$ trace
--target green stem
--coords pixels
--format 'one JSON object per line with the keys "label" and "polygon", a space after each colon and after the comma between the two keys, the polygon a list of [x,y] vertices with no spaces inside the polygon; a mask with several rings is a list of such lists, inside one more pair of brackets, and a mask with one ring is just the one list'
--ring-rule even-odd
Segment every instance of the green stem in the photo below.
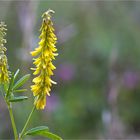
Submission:
{"label": "green stem", "polygon": [[15,140],[18,140],[18,136],[17,129],[16,127],[14,118],[11,104],[9,104],[7,103],[8,108],[10,116],[13,129],[14,133]]}
{"label": "green stem", "polygon": [[35,109],[35,106],[33,106],[33,107],[30,114],[29,115],[29,116],[20,134],[19,139],[21,139],[22,138],[27,127],[33,113]]}
{"label": "green stem", "polygon": [[8,102],[4,94],[4,89],[3,91],[4,88],[2,84],[0,88],[0,89],[2,93],[4,99],[7,105],[10,117],[13,129],[15,140],[18,140],[18,135],[16,126],[13,114],[12,108],[12,104]]}

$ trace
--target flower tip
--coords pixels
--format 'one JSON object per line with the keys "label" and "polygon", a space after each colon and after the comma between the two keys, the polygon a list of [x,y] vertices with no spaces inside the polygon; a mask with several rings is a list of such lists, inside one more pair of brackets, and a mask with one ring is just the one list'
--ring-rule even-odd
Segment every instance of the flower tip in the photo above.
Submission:
{"label": "flower tip", "polygon": [[42,18],[50,17],[50,14],[54,14],[56,12],[50,9],[47,10],[47,11],[43,13]]}
{"label": "flower tip", "polygon": [[47,95],[50,96],[50,94],[51,93],[47,92]]}
{"label": "flower tip", "polygon": [[50,81],[51,83],[56,85],[58,83],[50,79]]}
{"label": "flower tip", "polygon": [[29,68],[32,70],[36,70],[36,68]]}
{"label": "flower tip", "polygon": [[49,14],[50,13],[54,14],[55,12],[56,11],[52,10],[50,8],[45,12]]}

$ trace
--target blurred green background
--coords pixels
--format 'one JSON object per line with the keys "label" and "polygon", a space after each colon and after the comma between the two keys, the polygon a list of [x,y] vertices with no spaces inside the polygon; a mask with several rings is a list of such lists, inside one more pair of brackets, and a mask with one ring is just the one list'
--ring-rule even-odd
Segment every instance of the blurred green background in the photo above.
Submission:
{"label": "blurred green background", "polygon": [[[53,78],[58,84],[53,86],[51,96],[47,98],[47,107],[42,111],[36,111],[29,126],[30,128],[39,125],[46,125],[55,133],[66,139],[86,139],[123,138],[127,139],[140,138],[140,60],[140,1],[87,1],[54,0],[41,0],[11,1],[13,0],[4,1],[0,0],[0,20],[6,23],[8,29],[6,39],[7,37],[7,42],[6,46],[8,50],[7,53],[10,69],[10,71],[15,71],[20,68],[22,76],[27,73],[32,74],[31,67],[33,67],[30,53],[38,44],[39,29],[41,25],[41,14],[50,8],[54,10],[55,12],[53,20],[58,40],[57,46],[59,55],[54,63],[56,66],[55,75]],[[30,98],[26,101],[14,105],[14,111],[17,125],[19,130],[21,130],[28,115],[33,105],[33,97],[30,91],[30,87],[33,75],[26,86],[29,90],[25,94]],[[4,102],[0,95],[0,139],[7,139],[13,136],[11,124],[8,112]],[[27,138],[32,139],[32,137]]]}

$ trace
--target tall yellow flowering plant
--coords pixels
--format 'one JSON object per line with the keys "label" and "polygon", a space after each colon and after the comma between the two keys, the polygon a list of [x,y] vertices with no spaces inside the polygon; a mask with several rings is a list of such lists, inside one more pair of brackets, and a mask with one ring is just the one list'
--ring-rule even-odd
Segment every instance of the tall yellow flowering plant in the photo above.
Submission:
{"label": "tall yellow flowering plant", "polygon": [[5,42],[6,44],[6,39],[4,39],[4,38],[6,34],[6,26],[2,21],[0,24],[0,89],[3,97],[7,105],[9,112],[13,129],[14,135],[15,140],[21,140],[28,135],[33,136],[41,136],[46,137],[53,140],[60,140],[62,139],[58,136],[50,132],[48,127],[46,126],[40,126],[33,128],[29,130],[26,130],[27,128],[32,115],[36,108],[37,109],[44,109],[46,105],[46,95],[50,96],[50,93],[52,84],[57,84],[50,78],[53,74],[53,69],[54,71],[55,67],[52,62],[53,59],[58,55],[56,52],[57,50],[55,45],[57,39],[55,34],[54,31],[53,23],[51,19],[51,14],[55,12],[54,11],[49,9],[49,10],[42,15],[43,20],[42,21],[42,25],[40,30],[41,32],[39,45],[31,54],[33,57],[35,68],[32,68],[34,71],[33,75],[37,76],[33,79],[34,86],[33,84],[31,87],[31,91],[32,91],[35,98],[33,108],[21,132],[19,133],[18,133],[14,117],[12,107],[12,103],[14,102],[15,103],[23,101],[29,98],[26,96],[16,96],[15,93],[19,92],[23,92],[27,91],[26,89],[22,89],[21,86],[29,79],[30,75],[28,74],[17,80],[17,77],[19,73],[19,69],[14,73],[8,71],[8,64],[6,54],[5,56],[6,49],[4,46]]}
{"label": "tall yellow flowering plant", "polygon": [[6,32],[6,27],[5,29],[6,25],[2,22],[0,24],[0,84],[6,83],[9,82],[9,74],[8,69],[7,58],[5,54],[6,50],[7,50],[4,46],[5,42],[6,44],[6,39],[4,39],[5,35],[6,35],[5,30]]}
{"label": "tall yellow flowering plant", "polygon": [[34,49],[36,50],[30,53],[34,57],[38,57],[34,59],[34,62],[33,62],[36,67],[37,68],[31,68],[36,71],[32,74],[37,75],[37,77],[33,79],[34,85],[31,86],[31,89],[33,93],[36,98],[34,103],[37,109],[44,109],[44,108],[46,105],[46,95],[50,96],[50,93],[52,84],[56,84],[57,83],[52,80],[51,79],[51,75],[53,75],[53,71],[55,68],[56,67],[52,64],[52,60],[59,54],[55,53],[57,50],[55,45],[57,39],[55,33],[54,35],[54,31],[53,24],[51,18],[51,13],[55,13],[54,12],[53,10],[49,10],[43,14],[42,17],[43,18],[42,25],[40,31],[41,31],[40,40],[38,48]]}

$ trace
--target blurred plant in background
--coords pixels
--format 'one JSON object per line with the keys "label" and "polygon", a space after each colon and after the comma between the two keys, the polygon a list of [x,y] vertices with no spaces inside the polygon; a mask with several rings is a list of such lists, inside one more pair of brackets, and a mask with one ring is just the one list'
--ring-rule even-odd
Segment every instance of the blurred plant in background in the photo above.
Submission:
{"label": "blurred plant in background", "polygon": [[[41,23],[38,23],[41,13],[45,11],[46,7],[50,7],[56,11],[58,16],[54,17],[58,41],[58,51],[60,54],[57,58],[55,65],[57,67],[55,79],[58,83],[57,87],[53,87],[53,95],[47,98],[49,107],[41,113],[35,115],[30,125],[34,124],[35,121],[39,124],[46,122],[53,130],[64,138],[81,138],[85,139],[90,138],[140,138],[139,134],[140,130],[140,101],[140,87],[139,89],[140,81],[140,65],[139,61],[140,53],[140,25],[140,1],[65,1],[30,1],[0,1],[0,18],[8,24],[8,39],[7,46],[9,46],[8,51],[8,55],[9,63],[14,64],[9,68],[15,70],[16,67],[20,67],[22,74],[29,73],[27,69],[31,68],[31,58],[29,53],[38,41],[37,34],[33,28],[39,28]],[[23,124],[21,123],[25,121],[24,114],[26,117],[30,109],[30,100],[26,104],[22,103],[18,107],[14,106],[17,111],[16,113],[18,122],[17,123],[19,130]],[[2,138],[9,138],[11,134],[8,125],[11,123],[7,121],[5,125],[0,121],[1,126],[0,131]],[[8,116],[2,101],[0,101],[2,108],[0,111],[0,120],[9,120],[2,115]],[[26,111],[20,110],[21,106],[25,106]],[[21,53],[23,49],[25,53]],[[13,61],[17,58],[17,62]],[[5,134],[9,132],[9,136]],[[60,130],[58,126],[62,127]],[[30,81],[27,86],[29,87]],[[27,38],[25,42],[25,37]],[[26,69],[24,68],[26,64]]]}

